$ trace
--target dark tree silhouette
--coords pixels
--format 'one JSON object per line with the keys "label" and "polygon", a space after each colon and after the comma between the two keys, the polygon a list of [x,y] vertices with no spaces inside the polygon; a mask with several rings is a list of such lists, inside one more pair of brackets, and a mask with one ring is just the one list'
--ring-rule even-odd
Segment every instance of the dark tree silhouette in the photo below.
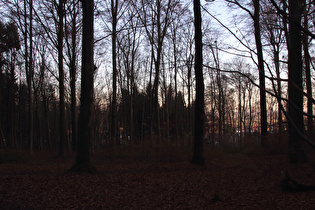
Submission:
{"label": "dark tree silhouette", "polygon": [[[296,162],[303,162],[307,160],[306,156],[303,151],[302,146],[302,138],[299,132],[304,133],[303,114],[302,112],[303,108],[303,97],[302,90],[303,92],[302,79],[302,37],[300,28],[302,12],[302,0],[289,0],[289,29],[288,52],[288,77],[289,81],[288,86],[289,101],[288,106],[288,112],[290,117],[292,121],[289,125],[289,141],[290,153],[291,161]],[[294,127],[293,122],[295,125]]]}
{"label": "dark tree silhouette", "polygon": [[262,45],[261,40],[260,19],[259,20],[260,14],[260,4],[259,0],[253,0],[254,6],[254,15],[253,15],[255,34],[255,39],[257,50],[258,66],[259,70],[259,74],[260,94],[260,102],[261,120],[261,124],[262,146],[264,143],[264,139],[267,134],[267,120],[266,101],[265,82],[265,78],[264,63]]}
{"label": "dark tree silhouette", "polygon": [[112,22],[112,55],[113,75],[113,81],[112,88],[113,88],[111,112],[111,136],[113,139],[114,144],[116,144],[117,127],[116,123],[117,121],[116,117],[117,107],[117,60],[116,49],[117,31],[118,13],[118,0],[111,0],[111,4]]}
{"label": "dark tree silhouette", "polygon": [[194,145],[192,162],[193,164],[204,165],[205,161],[203,153],[203,148],[204,126],[205,119],[204,104],[204,85],[202,65],[202,44],[201,17],[200,0],[194,0],[195,32],[195,67],[196,89],[195,111],[194,134]]}
{"label": "dark tree silhouette", "polygon": [[59,153],[59,157],[63,157],[64,155],[65,150],[66,132],[66,128],[65,107],[65,98],[64,93],[65,95],[64,79],[63,58],[63,41],[64,33],[63,35],[64,19],[64,2],[63,0],[59,0],[58,9],[58,16],[59,20],[58,27],[58,39],[58,60],[59,80],[59,96],[60,102],[59,100],[60,108],[60,114],[59,112],[60,118],[60,136]]}
{"label": "dark tree silhouette", "polygon": [[[29,111],[28,110],[29,120],[29,127],[28,138],[29,150],[32,155],[33,153],[33,138],[34,134],[33,111],[33,95],[32,82],[34,74],[33,63],[33,0],[30,0],[28,4],[27,1],[24,1],[25,23],[24,40],[25,38],[25,63],[26,77],[28,89]],[[27,4],[29,8],[29,24],[27,22]],[[28,38],[30,42],[28,47]],[[29,29],[28,28],[29,25]]]}
{"label": "dark tree silhouette", "polygon": [[90,142],[93,137],[92,132],[92,116],[94,97],[94,89],[93,85],[94,81],[94,58],[93,60],[94,52],[93,48],[94,42],[93,22],[94,20],[94,0],[82,0],[83,14],[83,29],[82,52],[82,58],[81,81],[81,85],[80,112],[78,126],[78,143],[77,147],[75,165],[69,170],[75,172],[82,172],[95,173],[96,171],[91,162]]}
{"label": "dark tree silhouette", "polygon": [[[302,41],[304,53],[305,76],[307,93],[307,112],[309,116],[307,118],[307,131],[308,137],[312,137],[313,133],[313,118],[311,117],[313,114],[312,91],[311,72],[311,68],[310,61],[311,59],[309,51],[309,38],[308,36],[304,31]],[[303,16],[304,20],[304,29],[308,30],[309,21],[308,20],[309,16],[308,18],[309,8],[305,7]]]}
{"label": "dark tree silhouette", "polygon": [[72,138],[72,145],[74,150],[76,149],[77,137],[77,104],[76,91],[77,69],[77,63],[76,65],[77,59],[77,29],[78,31],[77,21],[79,13],[78,8],[79,2],[76,0],[72,0],[72,11],[73,11],[70,18],[71,18],[68,24],[71,25],[71,42],[70,44],[68,38],[67,40],[66,38],[69,57],[69,67],[70,81],[71,103],[71,118]]}
{"label": "dark tree silhouette", "polygon": [[[0,134],[1,143],[6,149],[8,144],[9,144],[17,149],[17,143],[16,136],[17,131],[16,126],[16,103],[15,105],[17,91],[16,80],[16,74],[15,76],[17,59],[16,56],[17,52],[20,48],[20,43],[17,26],[13,22],[4,24],[0,20],[0,105],[0,111],[1,113],[5,109],[3,118],[7,118],[3,120],[0,112]],[[7,137],[7,139],[4,138]]]}
{"label": "dark tree silhouette", "polygon": [[228,2],[235,4],[245,11],[250,15],[253,20],[254,24],[254,29],[255,41],[257,50],[257,54],[258,64],[257,64],[259,71],[259,75],[260,97],[260,110],[261,118],[260,116],[261,122],[261,131],[262,139],[261,144],[264,145],[264,140],[267,134],[267,121],[266,100],[266,96],[265,79],[264,60],[263,55],[263,51],[261,39],[260,18],[260,4],[259,0],[254,0],[252,1],[254,8],[254,12],[253,14],[250,10],[243,6],[241,2],[237,0],[225,0]]}

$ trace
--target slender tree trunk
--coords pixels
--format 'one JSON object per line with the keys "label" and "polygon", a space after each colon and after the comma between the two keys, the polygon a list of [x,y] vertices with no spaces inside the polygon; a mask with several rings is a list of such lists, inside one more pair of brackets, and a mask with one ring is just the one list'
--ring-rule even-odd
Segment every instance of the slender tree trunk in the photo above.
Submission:
{"label": "slender tree trunk", "polygon": [[242,128],[244,128],[244,136],[245,136],[247,131],[246,126],[246,117],[247,119],[246,112],[246,90],[245,85],[244,85],[242,97],[243,98],[242,113],[243,117],[242,122],[243,123]]}
{"label": "slender tree trunk", "polygon": [[260,4],[259,0],[253,0],[254,6],[254,17],[253,15],[254,23],[255,35],[255,39],[257,50],[258,66],[259,70],[259,74],[260,94],[260,102],[261,122],[261,136],[262,134],[261,144],[264,145],[265,143],[265,138],[267,134],[267,119],[266,102],[265,81],[265,76],[264,63],[262,47],[261,38],[260,23],[259,19],[260,17]]}
{"label": "slender tree trunk", "polygon": [[63,59],[63,30],[64,24],[63,20],[64,14],[64,0],[59,0],[58,11],[59,22],[58,31],[58,59],[59,79],[59,96],[60,126],[60,132],[59,153],[59,157],[64,157],[65,150],[66,136],[66,130],[65,115],[65,111],[64,90],[65,92],[64,84],[64,80]]}
{"label": "slender tree trunk", "polygon": [[242,104],[241,95],[242,95],[241,93],[242,89],[240,77],[239,76],[238,92],[238,116],[239,120],[238,124],[239,132],[239,145],[241,149],[242,145],[242,134],[243,136],[242,127]]}
{"label": "slender tree trunk", "polygon": [[130,87],[131,91],[130,96],[130,129],[129,133],[130,137],[130,141],[133,142],[134,140],[134,101],[136,93],[135,77],[135,73],[136,49],[136,38],[134,33],[134,35],[132,45],[132,56],[130,74]]}
{"label": "slender tree trunk", "polygon": [[[222,91],[221,74],[219,70],[217,70],[216,75],[216,80],[215,80],[218,87],[218,103],[217,101],[218,106],[217,107],[219,115],[218,124],[218,130],[219,138],[218,136],[219,142],[222,138],[222,120],[223,122],[222,113],[223,113],[222,110],[223,105],[222,98]],[[217,69],[220,69],[219,60],[218,51],[213,48],[213,46],[211,46],[211,52],[214,59],[215,65]],[[215,41],[215,47],[217,50],[217,44]],[[212,86],[215,87],[215,84]]]}
{"label": "slender tree trunk", "polygon": [[176,30],[174,29],[173,35],[173,39],[174,61],[174,82],[175,88],[174,86],[175,92],[175,108],[174,106],[175,112],[175,124],[176,138],[180,137],[179,136],[178,119],[178,102],[177,84],[177,55],[176,38]]}
{"label": "slender tree trunk", "polygon": [[[6,139],[3,132],[2,125],[2,119],[1,110],[3,102],[2,97],[2,85],[0,85],[0,137],[2,149],[3,147],[6,151],[7,150],[7,146]],[[1,63],[0,64],[0,84],[4,84],[2,82],[3,77],[2,72],[2,67],[3,63]],[[2,57],[0,54],[0,59],[2,59]],[[1,62],[2,62],[2,60],[0,61]]]}
{"label": "slender tree trunk", "polygon": [[189,134],[192,130],[192,124],[191,126],[192,119],[191,102],[191,76],[192,66],[192,62],[193,58],[189,57],[189,59],[187,63],[188,73],[187,79],[188,81],[187,85],[188,91],[188,117],[187,115],[188,119],[188,128]]}
{"label": "slender tree trunk", "polygon": [[42,127],[40,119],[39,106],[39,100],[36,92],[36,90],[34,94],[35,98],[35,114],[34,112],[35,116],[35,122],[37,133],[37,138],[39,146],[40,151],[43,151],[44,147],[43,149],[42,133]]}
{"label": "slender tree trunk", "polygon": [[[2,108],[2,85],[0,85],[0,136],[1,146],[3,145],[4,148],[7,149],[6,147],[5,138],[3,134],[2,127],[2,110],[1,112]],[[2,77],[3,79],[2,72],[2,64],[3,66],[2,60],[2,56],[0,53],[0,84],[3,84]]]}
{"label": "slender tree trunk", "polygon": [[212,105],[212,110],[211,108],[212,112],[212,115],[211,113],[212,119],[212,125],[211,128],[212,126],[211,139],[214,144],[215,142],[215,105]]}
{"label": "slender tree trunk", "polygon": [[[29,150],[32,155],[33,153],[33,124],[34,123],[33,116],[33,88],[32,90],[33,71],[33,28],[32,30],[33,24],[33,0],[30,0],[29,3],[29,16],[30,20],[29,27],[29,36],[30,43],[28,47],[27,40],[27,21],[26,14],[27,14],[25,5],[25,46],[26,50],[25,55],[26,72],[28,88],[29,110],[29,135],[28,133],[29,141]],[[30,49],[30,53],[28,57],[28,54],[28,48]],[[26,2],[25,0],[25,4],[26,6]]]}
{"label": "slender tree trunk", "polygon": [[[153,131],[153,123],[154,119],[153,114],[153,95],[152,78],[153,69],[154,57],[154,48],[152,44],[151,46],[151,53],[150,64],[149,81],[148,93],[149,95],[149,103],[150,121],[150,135],[152,135]],[[152,35],[154,38],[154,34],[152,29]],[[151,26],[154,27],[154,24]]]}
{"label": "slender tree trunk", "polygon": [[[279,50],[279,46],[277,45],[278,46],[274,46],[274,60],[276,72],[277,78],[277,92],[279,97],[281,98],[282,93],[281,89],[280,72],[280,67]],[[278,130],[280,134],[283,130],[283,124],[282,115],[281,106],[282,105],[278,104]]]}
{"label": "slender tree trunk", "polygon": [[[72,145],[75,151],[77,143],[77,113],[76,108],[77,104],[76,93],[76,62],[77,58],[76,53],[76,38],[77,34],[76,29],[77,29],[76,24],[76,20],[77,14],[76,5],[77,4],[73,3],[73,10],[74,12],[72,22],[72,42],[70,68],[70,79],[71,99],[71,113],[72,141]],[[76,0],[74,0],[75,3]]]}
{"label": "slender tree trunk", "polygon": [[252,101],[251,103],[252,97],[252,89],[248,89],[249,94],[248,92],[249,107],[249,121],[248,130],[250,135],[251,135],[252,131],[251,127],[252,129]]}
{"label": "slender tree trunk", "polygon": [[116,44],[117,34],[116,30],[117,22],[117,14],[118,4],[118,0],[111,0],[112,20],[112,55],[113,71],[113,75],[112,79],[113,85],[112,83],[113,93],[112,99],[111,114],[111,136],[115,146],[117,139],[116,140],[117,135],[116,114],[117,108],[116,110],[117,105],[117,101],[116,97],[117,93],[117,61],[116,56],[117,58],[116,49]]}
{"label": "slender tree trunk", "polygon": [[204,165],[205,161],[203,151],[204,126],[205,121],[204,102],[204,86],[203,73],[202,40],[202,34],[201,25],[202,25],[200,4],[200,0],[194,0],[195,34],[195,66],[196,88],[195,111],[194,134],[194,145],[192,162],[193,164]]}
{"label": "slender tree trunk", "polygon": [[301,23],[302,9],[302,0],[289,0],[289,29],[288,62],[288,77],[289,81],[288,86],[289,101],[288,106],[288,113],[292,121],[289,124],[289,137],[290,157],[292,162],[304,162],[308,160],[303,150],[302,145],[302,141],[300,133],[304,134],[304,127],[302,109],[303,111],[303,97],[302,90],[303,92],[302,77],[302,38],[301,31],[299,27]]}
{"label": "slender tree trunk", "polygon": [[93,48],[94,42],[94,0],[82,0],[83,16],[83,28],[82,51],[82,57],[81,88],[81,97],[80,112],[78,126],[78,142],[76,154],[76,158],[74,166],[69,171],[82,172],[86,172],[93,173],[97,171],[92,165],[91,160],[91,156],[90,143],[93,137],[92,133],[93,127],[93,114],[94,106],[93,108],[94,100],[94,52]]}
{"label": "slender tree trunk", "polygon": [[52,149],[51,137],[50,132],[50,126],[48,114],[50,112],[49,107],[49,100],[46,95],[45,90],[42,97],[43,105],[44,114],[45,126],[46,136],[48,144],[48,148],[50,152]]}
{"label": "slender tree trunk", "polygon": [[[164,120],[162,117],[162,122],[165,122],[166,120],[166,125],[167,126],[163,127],[164,135],[164,139],[170,140],[169,139],[169,117],[170,101],[171,103],[170,97],[168,93],[168,90],[166,82],[165,67],[165,65],[162,65],[162,77],[163,81],[162,82],[163,86],[162,89],[164,89],[164,113],[163,111],[162,116],[164,116]],[[162,63],[164,63],[164,56],[162,56]],[[162,97],[162,102],[163,100],[163,95]],[[171,91],[170,89],[169,91]]]}
{"label": "slender tree trunk", "polygon": [[[154,123],[154,127],[155,131],[159,138],[159,140],[161,136],[160,125],[159,104],[158,97],[159,92],[160,70],[162,55],[163,42],[165,35],[165,30],[167,23],[163,23],[166,24],[162,30],[161,15],[161,9],[162,11],[161,5],[159,0],[157,0],[156,3],[157,11],[156,9],[157,27],[157,53],[156,51],[157,55],[154,65],[155,63],[155,75],[153,87],[153,109]],[[167,19],[164,20],[167,21]]]}
{"label": "slender tree trunk", "polygon": [[[153,110],[154,120],[153,125],[154,123],[154,129],[159,138],[160,138],[161,134],[160,131],[160,124],[159,109],[159,105],[158,96],[159,92],[158,90],[159,88],[160,68],[161,50],[163,49],[159,48],[157,54],[157,58],[155,62],[155,68],[156,72],[153,87]],[[158,45],[161,47],[159,43]]]}
{"label": "slender tree trunk", "polygon": [[16,96],[15,88],[14,88],[16,80],[15,75],[15,58],[14,54],[13,56],[14,50],[10,50],[9,52],[10,52],[9,71],[10,76],[9,79],[10,79],[9,86],[9,96],[8,101],[9,105],[8,109],[9,123],[9,140],[12,148],[17,149],[16,134],[17,133],[16,128],[16,115],[15,94]]}
{"label": "slender tree trunk", "polygon": [[[309,116],[307,118],[307,133],[309,137],[311,137],[313,133],[313,119],[311,116],[313,115],[312,94],[312,89],[310,63],[309,45],[308,41],[309,43],[308,35],[305,33],[304,32],[302,41],[303,45],[304,54],[305,74],[306,78],[307,98],[307,112]],[[305,7],[304,14],[304,29],[308,29],[308,20],[307,11]]]}

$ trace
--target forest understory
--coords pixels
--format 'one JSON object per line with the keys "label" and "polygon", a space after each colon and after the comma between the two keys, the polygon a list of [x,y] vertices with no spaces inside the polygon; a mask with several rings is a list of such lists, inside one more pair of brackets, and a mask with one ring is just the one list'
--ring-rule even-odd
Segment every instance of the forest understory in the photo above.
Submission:
{"label": "forest understory", "polygon": [[282,192],[280,188],[281,178],[281,172],[285,170],[297,181],[307,184],[314,184],[315,158],[314,151],[306,149],[309,159],[309,163],[301,164],[292,164],[288,163],[286,144],[274,139],[262,147],[256,145],[248,146],[240,151],[228,152],[221,148],[212,148],[207,144],[205,148],[206,166],[197,166],[190,164],[191,154],[181,147],[169,146],[150,147],[138,146],[109,148],[94,153],[93,162],[99,173],[94,174],[82,174],[66,172],[74,162],[74,156],[69,156],[63,159],[57,158],[52,154],[36,154],[32,156],[22,153],[1,151],[0,158],[0,209],[7,209],[272,209],[313,209],[315,205],[314,192]]}

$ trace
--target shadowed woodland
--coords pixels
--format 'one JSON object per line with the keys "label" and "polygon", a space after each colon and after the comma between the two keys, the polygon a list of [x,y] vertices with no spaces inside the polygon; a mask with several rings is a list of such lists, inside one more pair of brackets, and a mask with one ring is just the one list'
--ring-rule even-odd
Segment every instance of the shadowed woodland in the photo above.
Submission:
{"label": "shadowed woodland", "polygon": [[312,208],[315,203],[311,193],[315,190],[314,172],[315,168],[313,104],[314,63],[313,50],[315,3],[310,0],[216,0],[212,1],[158,0],[153,1],[54,0],[39,1],[35,0],[12,1],[1,0],[0,43],[0,205],[8,209],[79,208],[192,208],[196,209],[223,208]]}

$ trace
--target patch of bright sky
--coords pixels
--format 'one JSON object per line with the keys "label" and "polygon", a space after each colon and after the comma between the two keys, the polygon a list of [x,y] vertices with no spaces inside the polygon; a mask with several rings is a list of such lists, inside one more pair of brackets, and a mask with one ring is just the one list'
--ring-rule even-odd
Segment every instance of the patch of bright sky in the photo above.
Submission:
{"label": "patch of bright sky", "polygon": [[[210,20],[213,28],[219,31],[220,36],[218,36],[218,46],[219,50],[220,58],[223,58],[223,63],[227,63],[242,59],[244,61],[252,66],[251,73],[258,76],[258,71],[254,61],[257,63],[257,55],[255,54],[256,48],[254,36],[253,21],[248,13],[242,9],[235,5],[229,4],[224,0],[216,0],[212,2],[207,2],[203,0],[202,3],[203,6],[207,11],[204,10],[203,17],[203,21]],[[253,13],[252,5],[246,4],[247,0],[245,0],[240,2]],[[264,52],[264,58],[267,62],[272,60],[272,57],[270,57],[270,53]],[[266,68],[265,72],[267,76],[275,76],[270,74],[267,68]],[[269,50],[267,46],[263,50]],[[282,75],[282,77],[286,78],[286,75]],[[267,84],[270,81],[266,80]],[[249,52],[252,50],[252,53]],[[272,69],[272,63],[271,66]]]}
{"label": "patch of bright sky", "polygon": [[203,10],[203,17],[204,21],[210,20],[213,28],[218,31],[220,35],[218,38],[219,48],[221,48],[221,53],[225,54],[225,59],[230,59],[236,55],[243,56],[248,56],[249,54],[243,52],[248,51],[235,37],[236,36],[242,41],[250,45],[252,42],[252,38],[249,32],[252,28],[251,21],[248,14],[242,10],[234,6],[228,5],[227,1],[221,0],[217,0],[207,3],[205,0],[203,6],[207,11]]}

